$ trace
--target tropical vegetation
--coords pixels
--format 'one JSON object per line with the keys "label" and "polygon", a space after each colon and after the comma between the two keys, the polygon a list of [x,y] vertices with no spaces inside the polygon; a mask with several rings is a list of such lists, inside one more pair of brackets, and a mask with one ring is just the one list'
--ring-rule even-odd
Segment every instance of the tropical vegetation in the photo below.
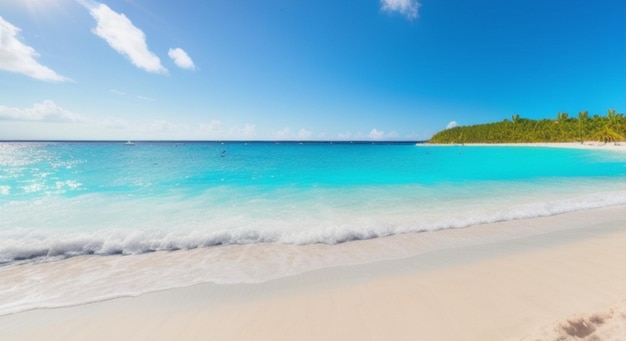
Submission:
{"label": "tropical vegetation", "polygon": [[511,120],[506,119],[500,122],[467,126],[459,126],[442,131],[434,135],[429,142],[446,144],[455,143],[459,144],[468,143],[526,143],[549,142],[572,142],[597,141],[607,143],[615,143],[626,140],[626,116],[611,109],[606,116],[594,115],[590,117],[588,111],[582,111],[575,117],[571,117],[566,113],[558,113],[555,119],[548,119],[534,120],[522,118],[518,115],[512,115]]}

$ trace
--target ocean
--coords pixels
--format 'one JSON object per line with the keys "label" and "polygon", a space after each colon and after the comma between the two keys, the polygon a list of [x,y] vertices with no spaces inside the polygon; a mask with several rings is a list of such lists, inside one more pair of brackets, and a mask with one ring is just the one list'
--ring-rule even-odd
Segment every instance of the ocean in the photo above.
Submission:
{"label": "ocean", "polygon": [[[406,234],[424,235],[424,251],[481,241],[437,238],[439,232],[495,222],[550,216],[570,212],[626,204],[626,153],[596,150],[506,146],[433,146],[408,143],[283,142],[0,142],[0,315],[36,308],[65,306],[203,283],[252,283],[287,276],[322,267],[371,261],[395,254],[391,244],[375,251],[341,247],[349,242]],[[515,238],[515,231],[505,231],[498,238]]]}

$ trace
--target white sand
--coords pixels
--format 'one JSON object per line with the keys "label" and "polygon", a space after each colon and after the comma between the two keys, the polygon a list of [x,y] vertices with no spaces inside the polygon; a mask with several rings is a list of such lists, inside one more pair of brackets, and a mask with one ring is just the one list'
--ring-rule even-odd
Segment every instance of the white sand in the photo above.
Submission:
{"label": "white sand", "polygon": [[[479,229],[522,227],[531,225],[551,232],[484,244],[437,250],[402,259],[382,261],[368,264],[327,268],[257,284],[214,285],[206,284],[67,308],[34,310],[0,317],[0,340],[365,340],[520,340],[553,340],[570,333],[583,333],[588,340],[625,338],[624,301],[626,297],[626,206],[579,212],[556,216],[473,227]],[[368,247],[373,241],[349,243],[353,247]],[[392,237],[410,242],[414,235]],[[557,226],[575,226],[568,230],[560,230]]]}
{"label": "white sand", "polygon": [[[579,149],[602,150],[606,150],[622,152],[626,152],[626,143],[607,143],[595,141],[585,141],[584,143],[574,142],[563,142],[541,143],[497,143],[493,144],[475,143],[462,144],[465,146],[491,146],[498,147],[496,146],[517,147],[539,147],[562,148]],[[433,144],[426,143],[422,144],[416,144],[419,146],[461,146],[458,144]]]}

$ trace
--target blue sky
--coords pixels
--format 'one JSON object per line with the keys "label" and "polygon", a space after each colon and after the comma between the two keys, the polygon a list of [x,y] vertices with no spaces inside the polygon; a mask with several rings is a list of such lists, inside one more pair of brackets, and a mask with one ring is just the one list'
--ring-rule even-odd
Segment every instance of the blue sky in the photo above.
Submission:
{"label": "blue sky", "polygon": [[0,5],[0,139],[191,139],[214,140],[241,139],[268,140],[421,140],[446,127],[451,121],[464,125],[504,120],[514,114],[529,118],[556,117],[557,112],[603,114],[610,108],[626,112],[626,1],[616,0],[536,0],[514,1],[488,0],[349,0],[342,1],[236,0],[172,1],[138,0],[1,0]]}

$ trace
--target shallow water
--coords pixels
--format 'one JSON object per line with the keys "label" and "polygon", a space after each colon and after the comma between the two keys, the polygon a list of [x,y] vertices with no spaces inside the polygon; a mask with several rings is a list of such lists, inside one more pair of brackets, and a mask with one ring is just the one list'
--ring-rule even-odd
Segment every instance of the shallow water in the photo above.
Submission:
{"label": "shallow water", "polygon": [[543,216],[578,210],[626,203],[626,155],[608,152],[562,149],[507,147],[433,147],[408,144],[254,143],[140,143],[131,146],[120,143],[1,143],[0,148],[0,264],[31,259],[61,258],[84,254],[108,255],[197,248],[219,245],[275,242],[295,244],[334,243],[385,236],[400,233],[463,227],[488,222]]}
{"label": "shallow water", "polygon": [[[133,294],[208,281],[223,283],[262,281],[336,263],[372,261],[358,248],[343,258],[343,250],[334,256],[347,260],[334,262],[317,253],[311,258],[310,250],[318,244],[333,244],[407,233],[466,227],[485,223],[555,215],[568,212],[626,204],[626,154],[605,151],[520,147],[444,147],[401,144],[300,143],[137,143],[133,146],[120,143],[0,143],[0,264],[6,279],[0,304],[0,313],[42,306],[54,306]],[[417,243],[431,243],[420,250],[467,244],[468,238],[439,240],[431,235]],[[376,257],[394,253],[387,244]],[[269,243],[263,256],[258,258],[259,246]],[[95,283],[111,283],[107,291]],[[257,256],[246,257],[250,249]],[[178,251],[172,254],[154,251]],[[180,261],[195,258],[194,263]]]}

